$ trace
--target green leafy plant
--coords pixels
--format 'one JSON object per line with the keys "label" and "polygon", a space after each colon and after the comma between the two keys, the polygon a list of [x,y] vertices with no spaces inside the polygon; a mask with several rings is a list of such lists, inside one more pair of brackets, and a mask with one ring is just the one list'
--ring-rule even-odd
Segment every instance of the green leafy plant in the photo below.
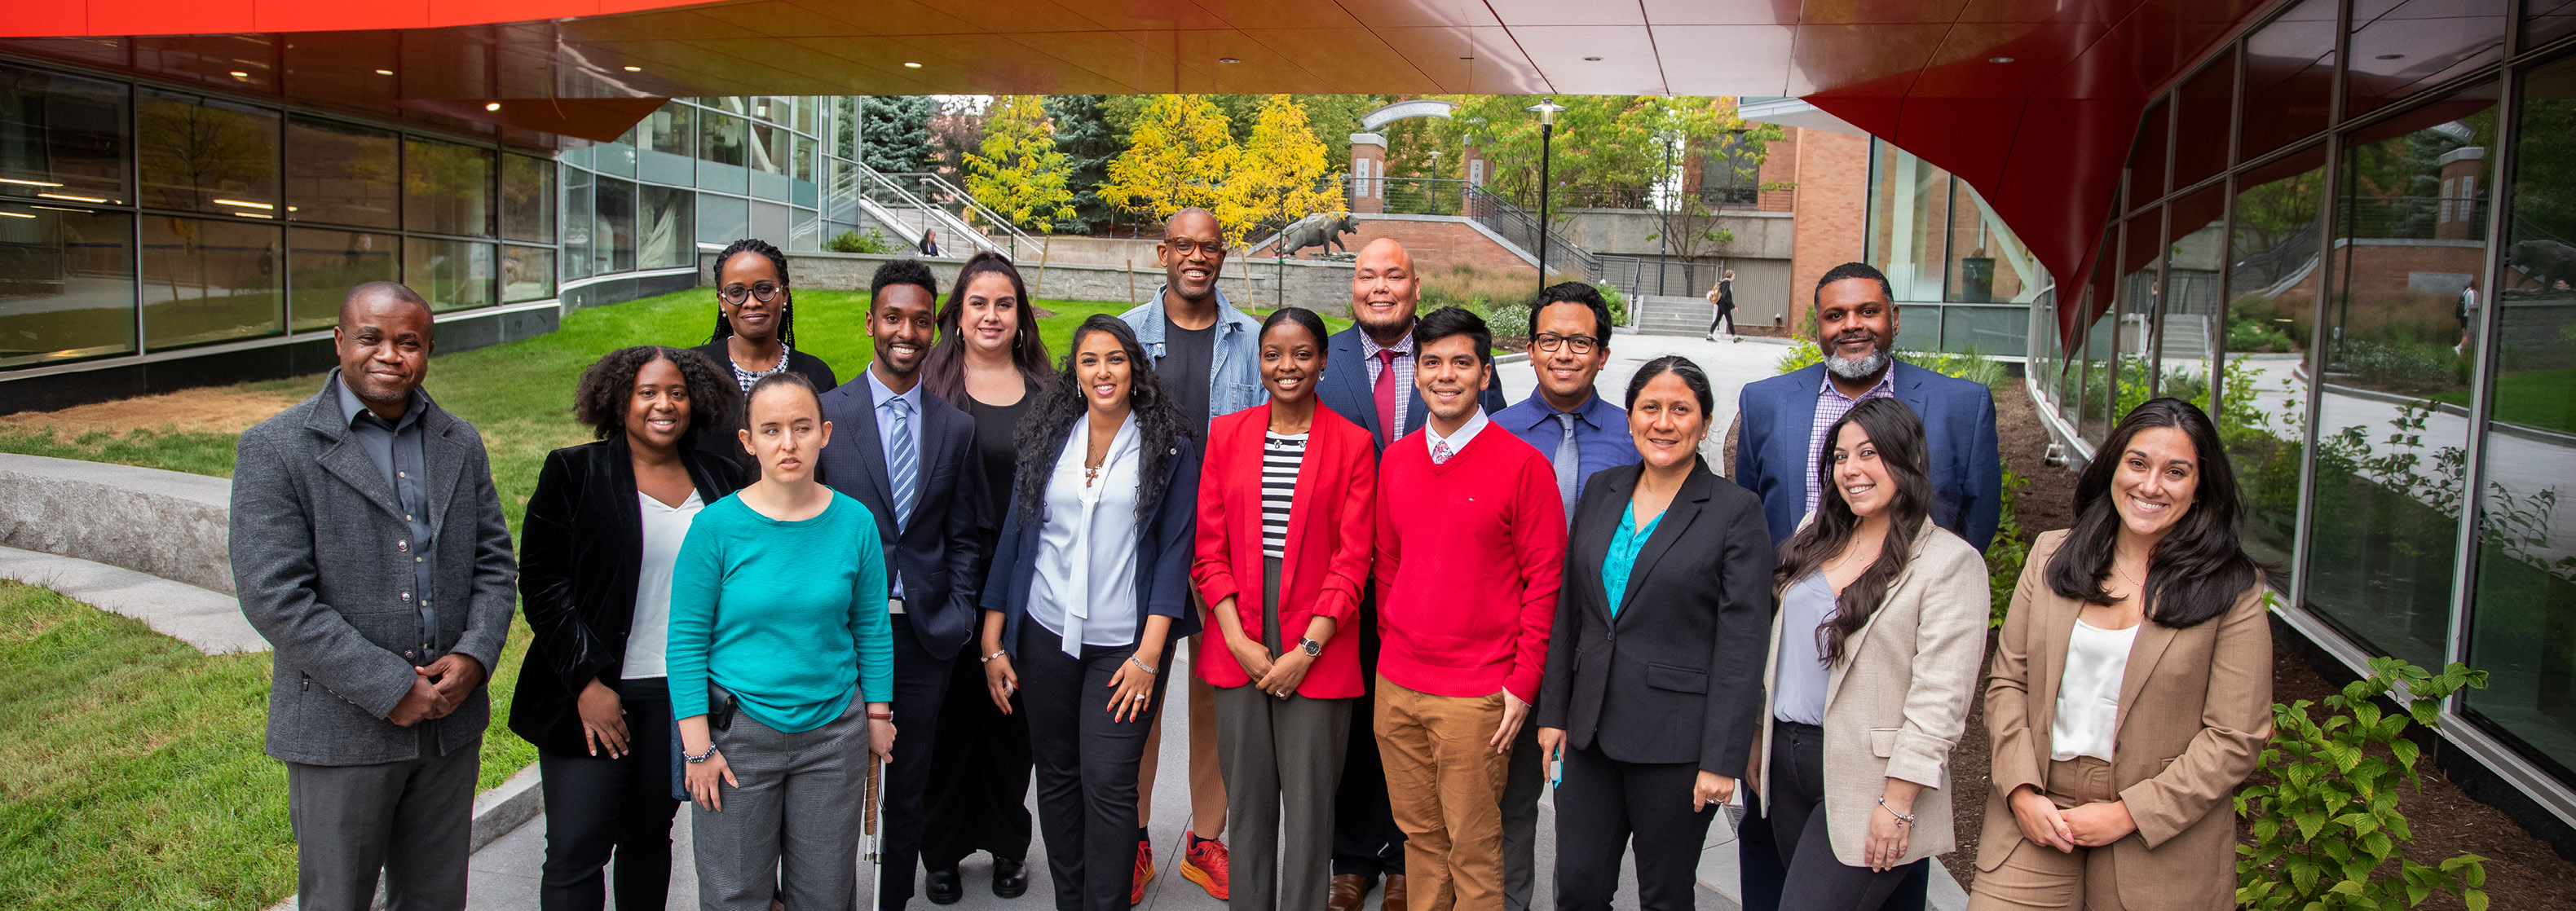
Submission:
{"label": "green leafy plant", "polygon": [[882,254],[895,252],[894,246],[879,229],[871,227],[865,235],[846,230],[829,240],[825,245],[828,250],[843,253]]}
{"label": "green leafy plant", "polygon": [[1775,374],[1786,374],[1822,362],[1823,356],[1820,348],[1813,340],[1806,338],[1799,338],[1790,345],[1788,350],[1774,364]]}
{"label": "green leafy plant", "polygon": [[[2420,747],[2403,736],[2410,722],[2435,729],[2440,701],[2464,687],[2485,688],[2489,673],[2452,662],[2437,675],[2395,657],[2370,659],[2370,676],[2323,700],[2324,717],[2312,717],[2310,700],[2273,705],[2274,733],[2256,769],[2275,781],[2241,789],[2233,801],[2237,814],[2251,822],[2252,842],[2239,845],[2237,907],[2258,910],[2349,911],[2412,908],[2437,892],[2457,895],[2470,911],[2485,911],[2483,858],[2465,853],[2428,866],[2401,857],[2400,848],[2414,839],[2405,817],[2397,808],[2401,784],[2420,790]],[[2402,711],[2385,712],[2378,701],[2402,686]]]}
{"label": "green leafy plant", "polygon": [[1990,628],[1998,628],[2003,624],[2028,558],[2030,543],[2016,517],[2018,490],[2030,482],[2006,468],[2002,474],[2000,519],[1994,538],[1985,550],[1985,558],[1990,570]]}
{"label": "green leafy plant", "polygon": [[[1950,377],[1968,380],[1992,387],[2004,382],[2010,377],[2002,362],[1975,352],[1953,353],[1929,351],[1896,351],[1896,357],[1909,363]],[[1785,374],[1822,362],[1824,358],[1820,347],[1811,339],[1801,338],[1793,341],[1789,348],[1774,363],[1775,374]]]}

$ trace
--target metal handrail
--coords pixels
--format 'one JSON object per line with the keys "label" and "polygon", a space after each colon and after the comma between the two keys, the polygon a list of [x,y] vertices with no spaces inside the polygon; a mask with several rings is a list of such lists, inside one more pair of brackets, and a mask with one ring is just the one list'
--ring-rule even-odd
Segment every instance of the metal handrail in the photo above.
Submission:
{"label": "metal handrail", "polygon": [[[910,192],[886,175],[858,162],[849,162],[850,169],[844,172],[853,183],[865,179],[877,189],[892,195],[897,203],[916,210],[957,236],[966,238],[981,250],[1009,253],[1002,246],[955,214]],[[854,198],[860,199],[862,208],[868,208],[864,191],[855,187],[848,190]],[[885,220],[883,212],[870,212]],[[835,193],[843,192],[843,188],[835,187]],[[898,228],[898,235],[907,233]]]}
{"label": "metal handrail", "polygon": [[940,175],[932,172],[900,172],[886,177],[913,178],[916,183],[935,188],[935,192],[945,194],[946,198],[957,202],[963,211],[970,211],[984,219],[992,228],[981,233],[1002,235],[1010,245],[1010,249],[1004,252],[1015,259],[1019,256],[1020,245],[1024,242],[1032,249],[1040,247],[1040,243],[1001,215],[982,204],[969,193],[953,184]]}
{"label": "metal handrail", "polygon": [[[1528,250],[1535,250],[1541,227],[1537,218],[1484,186],[1470,184],[1465,187],[1465,215]],[[1602,258],[1574,243],[1562,233],[1547,226],[1546,231],[1551,256],[1560,251],[1579,267],[1579,274],[1587,281],[1600,281],[1604,273]]]}

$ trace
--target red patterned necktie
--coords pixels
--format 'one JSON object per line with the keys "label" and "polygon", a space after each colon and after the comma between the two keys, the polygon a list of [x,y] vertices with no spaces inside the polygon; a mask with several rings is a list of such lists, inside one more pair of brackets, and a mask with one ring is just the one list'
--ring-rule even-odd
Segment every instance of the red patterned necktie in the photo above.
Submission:
{"label": "red patterned necktie", "polygon": [[1382,439],[1390,441],[1400,436],[1395,425],[1395,405],[1396,385],[1393,364],[1396,352],[1390,349],[1382,349],[1376,353],[1382,366],[1373,389],[1378,422]]}

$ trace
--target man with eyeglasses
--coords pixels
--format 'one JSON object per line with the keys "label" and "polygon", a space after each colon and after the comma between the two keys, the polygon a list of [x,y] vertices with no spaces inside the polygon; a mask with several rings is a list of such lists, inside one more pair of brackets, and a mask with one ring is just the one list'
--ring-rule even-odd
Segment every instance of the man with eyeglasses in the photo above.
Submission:
{"label": "man with eyeglasses", "polygon": [[[1150,359],[1161,386],[1184,417],[1193,440],[1203,442],[1211,418],[1264,403],[1269,396],[1258,375],[1258,322],[1231,306],[1217,287],[1227,251],[1219,220],[1205,208],[1187,208],[1169,218],[1156,254],[1168,277],[1149,302],[1122,314]],[[1230,896],[1230,859],[1222,838],[1228,806],[1217,752],[1214,687],[1193,675],[1187,682],[1188,770],[1192,820],[1183,840],[1181,874],[1221,901]],[[1150,843],[1146,836],[1160,744],[1158,716],[1139,768],[1139,845],[1130,898],[1141,901],[1143,887],[1154,875]],[[1184,653],[1196,654],[1200,642],[1192,635]],[[1204,621],[1206,605],[1194,604]]]}
{"label": "man with eyeglasses", "polygon": [[[1595,380],[1607,363],[1613,324],[1606,301],[1591,284],[1566,281],[1543,290],[1531,306],[1529,356],[1537,378],[1537,394],[1494,414],[1492,420],[1547,457],[1554,470],[1558,494],[1569,522],[1584,482],[1596,472],[1641,461],[1628,430],[1624,410],[1595,393]],[[1506,911],[1527,911],[1533,887],[1537,802],[1543,790],[1545,760],[1536,740],[1536,724],[1521,727],[1513,747],[1502,798]]]}

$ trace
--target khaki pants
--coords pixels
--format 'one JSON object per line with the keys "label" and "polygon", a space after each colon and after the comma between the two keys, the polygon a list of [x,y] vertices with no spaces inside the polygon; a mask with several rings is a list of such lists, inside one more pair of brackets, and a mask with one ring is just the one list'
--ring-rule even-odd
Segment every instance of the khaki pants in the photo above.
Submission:
{"label": "khaki pants", "polygon": [[1509,765],[1508,753],[1497,753],[1490,743],[1502,719],[1504,704],[1501,692],[1479,697],[1444,697],[1425,694],[1391,682],[1381,675],[1377,679],[1374,725],[1384,766],[1393,817],[1406,836],[1409,911],[1500,911],[1504,906],[1500,801]]}
{"label": "khaki pants", "polygon": [[[2088,911],[2118,911],[2124,907],[2118,896],[2110,847],[2094,848],[2077,847],[2070,854],[2023,839],[2000,866],[1975,878],[1968,911],[2018,911],[2022,909],[2084,908]],[[2075,759],[2049,762],[2045,795],[2060,809],[2116,799],[2110,764],[2097,758],[2080,756]]]}

